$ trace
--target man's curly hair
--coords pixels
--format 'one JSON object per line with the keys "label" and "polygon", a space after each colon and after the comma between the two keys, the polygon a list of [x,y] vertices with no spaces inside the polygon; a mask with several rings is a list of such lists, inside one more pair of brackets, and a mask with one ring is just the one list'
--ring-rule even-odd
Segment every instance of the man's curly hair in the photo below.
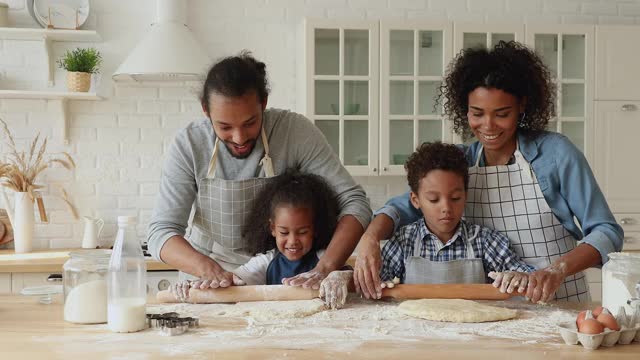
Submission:
{"label": "man's curly hair", "polygon": [[407,178],[409,186],[416,195],[419,191],[419,184],[421,179],[427,176],[428,173],[434,170],[442,170],[454,172],[462,177],[464,181],[465,190],[467,190],[469,176],[468,171],[468,165],[463,151],[455,145],[438,142],[425,142],[419,146],[413,154],[411,154],[404,166],[407,172]]}
{"label": "man's curly hair", "polygon": [[484,48],[470,48],[462,50],[448,66],[446,76],[440,88],[437,103],[443,105],[445,116],[453,121],[453,130],[467,140],[472,134],[467,118],[469,93],[479,87],[500,89],[521,99],[526,97],[525,114],[524,119],[518,120],[518,129],[533,132],[544,131],[551,118],[555,115],[556,87],[552,74],[541,58],[531,49],[520,43],[513,41],[506,42],[501,41],[491,50]]}
{"label": "man's curly hair", "polygon": [[255,254],[264,252],[276,248],[276,243],[270,229],[270,220],[274,219],[275,210],[280,206],[291,206],[311,209],[313,215],[314,235],[312,251],[316,251],[327,247],[330,242],[337,225],[339,210],[336,194],[323,178],[313,174],[303,173],[291,168],[283,174],[277,177],[262,190],[258,195],[246,221],[243,236],[251,245],[251,251]]}

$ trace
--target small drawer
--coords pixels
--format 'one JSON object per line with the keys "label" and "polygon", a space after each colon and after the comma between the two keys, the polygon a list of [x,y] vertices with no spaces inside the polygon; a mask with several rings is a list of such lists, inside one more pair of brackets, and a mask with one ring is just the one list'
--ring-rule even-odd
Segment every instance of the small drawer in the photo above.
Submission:
{"label": "small drawer", "polygon": [[11,293],[11,274],[9,273],[0,273],[0,295],[10,295]]}
{"label": "small drawer", "polygon": [[632,231],[640,232],[640,214],[628,213],[617,213],[613,215],[620,226],[626,231],[634,232]]}
{"label": "small drawer", "polygon": [[38,286],[62,284],[61,274],[57,273],[12,273],[11,280],[11,292],[14,294],[19,294],[22,289],[27,287]]}

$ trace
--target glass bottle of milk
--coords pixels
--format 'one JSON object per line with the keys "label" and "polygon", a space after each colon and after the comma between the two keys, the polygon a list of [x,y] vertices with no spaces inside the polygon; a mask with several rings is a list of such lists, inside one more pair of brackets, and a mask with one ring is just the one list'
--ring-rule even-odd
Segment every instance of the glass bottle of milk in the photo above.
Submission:
{"label": "glass bottle of milk", "polygon": [[108,328],[114,332],[135,332],[146,328],[146,265],[140,244],[137,238],[135,227],[138,219],[134,216],[118,216],[118,230],[108,269]]}

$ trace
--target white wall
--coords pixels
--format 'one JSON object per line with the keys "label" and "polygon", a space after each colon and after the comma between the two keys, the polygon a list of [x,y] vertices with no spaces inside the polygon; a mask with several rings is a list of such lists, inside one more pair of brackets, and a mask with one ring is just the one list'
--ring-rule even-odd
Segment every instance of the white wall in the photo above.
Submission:
{"label": "white wall", "polygon": [[[49,186],[45,199],[52,223],[38,226],[36,247],[79,247],[82,224],[71,219],[62,202],[54,196],[58,192],[54,184],[65,185],[82,214],[104,217],[107,224],[101,238],[106,245],[113,240],[117,214],[136,214],[142,219],[139,232],[143,237],[158,188],[158,182],[164,152],[177,130],[201,114],[196,96],[197,84],[166,83],[159,85],[114,85],[109,77],[154,19],[155,4],[154,0],[91,0],[91,17],[86,27],[98,30],[104,42],[94,44],[105,57],[97,92],[106,99],[97,102],[71,101],[70,145],[62,146],[50,104],[43,100],[0,100],[0,116],[8,122],[20,145],[25,145],[38,131],[51,137],[50,150],[71,152],[78,164],[77,171],[70,173],[58,169],[48,170],[40,181]],[[251,49],[257,58],[267,62],[272,88],[270,106],[299,109],[296,100],[299,84],[295,71],[301,58],[300,25],[305,16],[326,18],[454,20],[484,23],[503,22],[606,24],[640,24],[640,1],[605,0],[300,0],[189,0],[188,24],[213,59],[236,53],[242,49]],[[43,48],[39,42],[0,40],[0,89],[46,89],[46,68]],[[356,179],[365,186],[375,208],[390,196],[405,191],[404,177],[366,177]],[[17,27],[36,27],[20,0],[6,0],[10,6],[10,22]],[[56,43],[53,50],[56,59],[67,49],[88,44]],[[64,72],[58,69],[56,73],[56,88],[64,88]],[[4,155],[8,149],[2,140],[0,150]]]}

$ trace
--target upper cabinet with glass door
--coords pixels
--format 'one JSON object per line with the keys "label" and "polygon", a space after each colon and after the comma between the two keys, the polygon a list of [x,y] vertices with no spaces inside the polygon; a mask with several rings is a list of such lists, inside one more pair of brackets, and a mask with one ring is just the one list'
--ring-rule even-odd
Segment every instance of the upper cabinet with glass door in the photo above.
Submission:
{"label": "upper cabinet with glass door", "polygon": [[363,22],[319,20],[306,19],[305,26],[306,115],[320,129],[339,158],[352,175],[376,175],[378,171],[378,159],[377,155],[379,74],[378,59],[378,22]]}
{"label": "upper cabinet with glass door", "polygon": [[426,141],[451,141],[450,131],[442,116],[442,107],[435,104],[446,66],[452,58],[452,25],[448,23],[435,23],[381,22],[381,61],[380,74],[381,88],[381,104],[380,119],[381,123],[380,152],[381,175],[401,175],[405,174],[403,165],[418,145]]}
{"label": "upper cabinet with glass door", "polygon": [[[454,57],[463,49],[483,47],[484,48],[491,49],[501,41],[515,41],[524,42],[524,25],[498,25],[476,24],[454,24]],[[463,139],[456,134],[452,134],[454,143],[471,143],[476,140],[474,137],[467,139]]]}
{"label": "upper cabinet with glass door", "polygon": [[565,135],[580,149],[585,153],[587,159],[591,159],[590,141],[586,141],[587,134],[592,134],[591,127],[593,110],[594,30],[593,26],[569,25],[553,26],[549,25],[539,26],[527,25],[526,43],[538,53],[549,68],[557,85],[557,92],[556,117],[549,124],[548,129]]}

